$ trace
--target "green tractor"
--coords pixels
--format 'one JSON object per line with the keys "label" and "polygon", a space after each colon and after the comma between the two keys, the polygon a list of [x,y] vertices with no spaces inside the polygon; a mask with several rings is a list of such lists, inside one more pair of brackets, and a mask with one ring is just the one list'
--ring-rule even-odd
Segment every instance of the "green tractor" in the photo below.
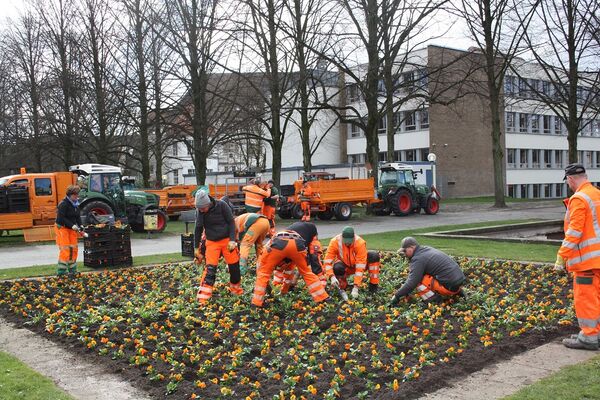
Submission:
{"label": "green tractor", "polygon": [[373,203],[370,207],[370,211],[376,215],[388,215],[392,213],[399,216],[404,216],[414,213],[418,213],[422,210],[431,215],[436,214],[439,210],[439,203],[440,197],[439,193],[435,188],[415,183],[417,173],[409,165],[398,163],[386,163],[380,166],[379,183],[379,187],[377,192],[378,198],[383,201],[377,203]]}
{"label": "green tractor", "polygon": [[167,225],[167,214],[159,208],[159,196],[139,190],[132,190],[124,184],[121,168],[113,166],[97,164],[80,164],[69,167],[69,171],[78,175],[78,183],[81,188],[80,195],[80,207],[83,224],[90,223],[93,217],[108,218],[112,216],[116,219],[129,224],[134,232],[144,232],[144,215],[157,215],[157,226],[155,231],[163,232]]}

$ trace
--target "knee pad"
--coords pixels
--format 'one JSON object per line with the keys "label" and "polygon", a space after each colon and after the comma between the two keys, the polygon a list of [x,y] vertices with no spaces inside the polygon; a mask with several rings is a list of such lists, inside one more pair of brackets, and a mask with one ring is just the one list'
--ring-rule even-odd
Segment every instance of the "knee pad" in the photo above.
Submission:
{"label": "knee pad", "polygon": [[338,276],[343,276],[345,275],[346,267],[342,262],[336,262],[333,266],[333,270],[335,275]]}
{"label": "knee pad", "polygon": [[216,280],[217,266],[215,265],[207,265],[207,272],[205,277],[204,282],[205,283],[210,286],[214,286],[214,284]]}
{"label": "knee pad", "polygon": [[379,262],[380,260],[380,256],[379,252],[371,250],[372,251],[368,251],[367,256],[367,261],[368,263]]}
{"label": "knee pad", "polygon": [[230,277],[230,283],[236,284],[240,282],[241,278],[240,267],[239,263],[233,263],[235,264],[230,264],[228,265]]}

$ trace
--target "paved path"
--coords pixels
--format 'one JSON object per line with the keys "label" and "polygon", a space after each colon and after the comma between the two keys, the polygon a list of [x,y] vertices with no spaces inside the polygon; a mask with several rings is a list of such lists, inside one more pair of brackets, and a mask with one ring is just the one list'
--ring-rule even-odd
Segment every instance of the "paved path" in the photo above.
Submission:
{"label": "paved path", "polygon": [[0,317],[0,349],[18,358],[34,370],[51,379],[62,389],[77,399],[86,400],[144,400],[149,398],[146,393],[133,387],[119,375],[108,373],[99,365],[85,361],[47,339],[36,334],[26,329],[17,328]]}
{"label": "paved path", "polygon": [[[345,225],[352,224],[358,234],[374,233],[423,228],[435,226],[459,224],[478,222],[533,218],[542,219],[561,219],[564,215],[564,208],[559,201],[553,202],[546,201],[542,202],[512,203],[507,209],[496,209],[486,204],[450,205],[443,206],[439,214],[432,216],[423,214],[404,217],[379,217],[369,216],[344,222],[336,221],[315,221],[319,230],[319,237],[324,238],[331,237],[339,233]],[[40,244],[38,245],[18,246],[0,248],[0,269],[37,265],[46,265],[56,262],[58,250],[54,244]],[[180,236],[156,236],[149,239],[132,239],[132,256],[138,256],[179,252],[181,248]],[[83,253],[80,249],[78,261],[83,261]]]}
{"label": "paved path", "polygon": [[491,365],[431,394],[421,397],[424,400],[485,400],[499,399],[512,394],[524,387],[538,381],[543,378],[548,376],[564,367],[585,361],[600,353],[599,352],[568,349],[562,345],[559,340],[544,345],[513,357],[500,363]]}

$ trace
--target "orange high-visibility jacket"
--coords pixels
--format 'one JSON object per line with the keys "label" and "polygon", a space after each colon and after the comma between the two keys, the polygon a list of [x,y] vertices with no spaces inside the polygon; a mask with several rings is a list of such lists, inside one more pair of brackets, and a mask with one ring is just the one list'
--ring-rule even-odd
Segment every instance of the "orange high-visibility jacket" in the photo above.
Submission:
{"label": "orange high-visibility jacket", "polygon": [[310,201],[312,196],[314,192],[312,188],[310,186],[306,186],[302,188],[299,194],[299,200],[302,201],[306,202]]}
{"label": "orange high-visibility jacket", "polygon": [[256,208],[261,209],[263,205],[263,201],[265,198],[270,196],[271,192],[270,188],[268,189],[263,189],[256,184],[252,184],[243,187],[242,190],[245,194],[245,205]]}
{"label": "orange high-visibility jacket", "polygon": [[360,285],[367,263],[367,248],[366,241],[356,234],[354,237],[354,243],[349,246],[344,245],[343,242],[342,234],[339,234],[330,240],[325,257],[324,262],[326,269],[326,273],[329,277],[333,275],[333,264],[338,260],[350,267],[355,267],[355,278],[358,278],[358,282]]}
{"label": "orange high-visibility jacket", "polygon": [[569,200],[565,215],[564,224],[565,237],[559,250],[558,254],[566,260],[566,264],[569,271],[583,271],[593,269],[600,269],[600,190],[593,186],[589,181],[580,186]]}

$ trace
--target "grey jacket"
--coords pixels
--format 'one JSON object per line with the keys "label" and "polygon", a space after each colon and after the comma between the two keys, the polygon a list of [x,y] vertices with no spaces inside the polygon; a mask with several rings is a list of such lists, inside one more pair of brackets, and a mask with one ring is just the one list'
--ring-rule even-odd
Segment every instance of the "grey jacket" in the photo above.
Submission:
{"label": "grey jacket", "polygon": [[230,241],[235,241],[235,223],[232,211],[227,203],[210,197],[211,205],[206,213],[196,212],[196,219],[194,243],[195,248],[198,248],[201,240],[203,231],[205,231],[206,239],[212,241],[217,241],[228,237]]}
{"label": "grey jacket", "polygon": [[422,246],[418,245],[415,249],[409,265],[409,274],[407,280],[403,285],[396,293],[396,297],[399,298],[410,294],[419,284],[425,274],[433,276],[437,281],[450,290],[454,290],[464,282],[465,278],[464,274],[455,260],[446,254],[432,247]]}

